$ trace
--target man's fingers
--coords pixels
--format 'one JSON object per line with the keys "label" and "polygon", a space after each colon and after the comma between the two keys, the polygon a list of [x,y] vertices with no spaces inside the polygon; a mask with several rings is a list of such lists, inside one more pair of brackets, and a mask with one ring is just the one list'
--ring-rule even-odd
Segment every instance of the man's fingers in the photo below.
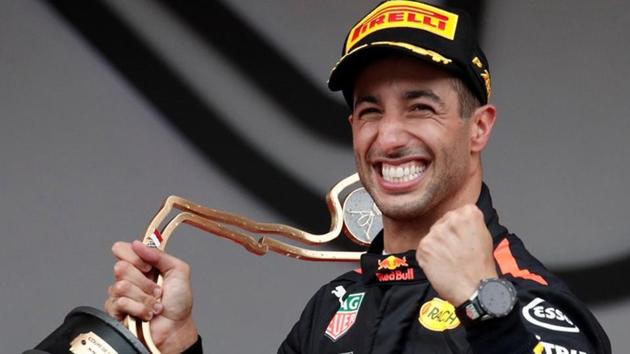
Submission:
{"label": "man's fingers", "polygon": [[105,309],[108,314],[116,319],[121,320],[126,316],[129,315],[145,321],[151,320],[156,313],[155,309],[159,307],[161,310],[161,303],[159,306],[155,305],[149,306],[141,302],[135,301],[126,297],[109,297],[105,303]]}
{"label": "man's fingers", "polygon": [[170,271],[176,269],[186,272],[188,268],[184,262],[164,252],[150,248],[138,241],[134,241],[131,245],[133,250],[142,260],[156,268],[164,275]]}
{"label": "man's fingers", "polygon": [[156,283],[134,266],[126,261],[118,261],[113,268],[114,277],[117,282],[124,281],[132,284],[146,294],[156,296],[155,294],[160,291]]}
{"label": "man's fingers", "polygon": [[132,283],[126,280],[121,280],[116,282],[108,288],[109,297],[114,298],[128,298],[134,301],[139,302],[151,307],[158,301],[159,297],[154,295],[162,295],[158,292],[152,293],[147,293]]}
{"label": "man's fingers", "polygon": [[120,241],[115,243],[112,247],[112,252],[117,259],[125,261],[130,263],[143,272],[147,272],[151,270],[151,265],[146,262],[135,252],[130,243]]}
{"label": "man's fingers", "polygon": [[131,243],[121,242],[117,242],[113,245],[112,250],[113,254],[120,260],[128,262],[138,269],[145,273],[150,271],[154,267],[159,270],[160,273],[164,275],[168,272],[174,269],[178,269],[180,271],[187,272],[188,270],[185,263],[178,259],[162,251],[148,247],[139,241],[134,241]]}
{"label": "man's fingers", "polygon": [[118,261],[113,268],[114,277],[116,281],[120,281],[124,280],[132,284],[146,294],[155,296],[160,290],[157,284],[138,269],[126,261]]}

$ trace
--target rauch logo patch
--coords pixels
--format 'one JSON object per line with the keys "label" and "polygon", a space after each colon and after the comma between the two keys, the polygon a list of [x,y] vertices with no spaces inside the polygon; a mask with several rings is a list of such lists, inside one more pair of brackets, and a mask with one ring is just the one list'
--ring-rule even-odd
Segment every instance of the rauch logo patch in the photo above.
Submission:
{"label": "rauch logo patch", "polygon": [[438,298],[434,298],[422,305],[418,319],[421,325],[432,331],[441,332],[449,329],[453,329],[459,326],[460,322],[458,318],[455,314],[455,309],[453,305],[446,301]]}
{"label": "rauch logo patch", "polygon": [[324,334],[333,341],[337,341],[341,337],[347,333],[354,324],[365,293],[354,293],[356,294],[351,294],[347,297],[331,320]]}

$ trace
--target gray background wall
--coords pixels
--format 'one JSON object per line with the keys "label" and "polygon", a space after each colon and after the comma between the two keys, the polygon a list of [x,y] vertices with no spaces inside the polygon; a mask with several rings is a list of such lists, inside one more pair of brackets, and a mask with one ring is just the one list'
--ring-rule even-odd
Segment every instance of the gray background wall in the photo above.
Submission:
{"label": "gray background wall", "polygon": [[[2,231],[0,257],[0,345],[7,354],[31,348],[59,325],[67,312],[77,305],[101,306],[112,277],[110,247],[115,240],[136,240],[165,195],[178,194],[201,204],[246,215],[260,221],[292,222],[234,181],[182,137],[151,104],[80,35],[44,2],[3,0],[0,4],[0,220]],[[567,1],[486,1],[482,38],[491,63],[495,103],[499,110],[499,120],[485,158],[486,176],[504,223],[523,238],[531,251],[551,268],[564,270],[593,267],[630,256],[627,201],[630,195],[629,143],[630,50],[624,43],[630,18],[630,4],[622,1],[577,2]],[[147,0],[111,0],[106,3],[133,27],[206,102],[220,111],[227,125],[296,180],[321,195],[337,181],[353,172],[352,153],[346,145],[322,141],[296,122],[291,115],[271,101],[225,58],[157,3]],[[274,352],[312,293],[325,281],[354,265],[305,263],[275,255],[254,258],[238,246],[191,229],[179,231],[168,250],[193,264],[196,302],[195,315],[207,344],[219,353]],[[325,91],[325,80],[348,27],[372,3],[367,1],[272,1],[236,0],[225,3],[292,61],[325,96],[340,101]],[[613,296],[613,301],[597,302],[591,308],[609,333],[616,353],[630,351],[627,327],[630,310],[630,297]],[[627,282],[627,275],[610,273],[609,283]],[[213,154],[230,155],[231,146],[227,143]],[[265,171],[251,169],[247,172],[265,178]],[[295,195],[295,209],[304,207]],[[251,53],[252,65],[256,65],[256,53]]]}

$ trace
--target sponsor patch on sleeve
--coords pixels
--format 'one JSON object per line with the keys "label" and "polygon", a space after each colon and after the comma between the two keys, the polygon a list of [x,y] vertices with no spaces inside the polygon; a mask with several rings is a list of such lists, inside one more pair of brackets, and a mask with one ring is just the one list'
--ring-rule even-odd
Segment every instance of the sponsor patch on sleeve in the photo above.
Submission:
{"label": "sponsor patch on sleeve", "polygon": [[442,332],[446,330],[453,329],[459,326],[460,322],[455,313],[455,309],[453,305],[446,301],[438,298],[433,298],[433,299],[423,304],[420,309],[418,320],[422,326],[432,331],[438,332]]}
{"label": "sponsor patch on sleeve", "polygon": [[536,326],[557,332],[578,333],[580,332],[579,328],[560,310],[556,308],[541,298],[536,298],[529,303],[529,304],[522,308],[522,314],[526,321]]}

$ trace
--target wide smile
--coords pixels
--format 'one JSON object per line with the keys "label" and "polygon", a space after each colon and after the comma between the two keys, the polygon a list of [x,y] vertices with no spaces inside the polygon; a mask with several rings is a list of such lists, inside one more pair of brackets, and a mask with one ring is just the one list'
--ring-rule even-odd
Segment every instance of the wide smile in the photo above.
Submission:
{"label": "wide smile", "polygon": [[415,185],[421,181],[425,172],[430,165],[430,161],[422,159],[413,159],[415,160],[399,161],[382,161],[374,165],[375,170],[377,171],[380,178],[380,182],[384,189],[388,190],[401,192]]}

